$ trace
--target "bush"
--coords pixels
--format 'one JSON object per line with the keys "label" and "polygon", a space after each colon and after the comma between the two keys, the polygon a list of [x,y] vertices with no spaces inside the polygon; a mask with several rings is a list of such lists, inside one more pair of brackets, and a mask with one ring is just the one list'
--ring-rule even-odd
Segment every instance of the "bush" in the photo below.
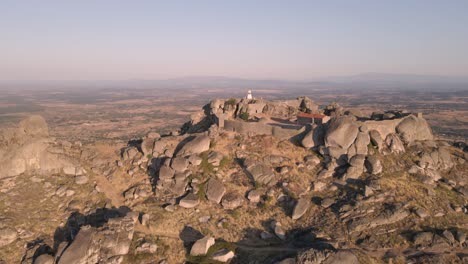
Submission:
{"label": "bush", "polygon": [[219,167],[221,169],[222,169],[230,165],[231,161],[227,156],[224,156],[220,162]]}
{"label": "bush", "polygon": [[199,185],[199,189],[197,193],[198,198],[202,201],[206,201],[207,200],[206,195],[206,182],[203,183]]}
{"label": "bush", "polygon": [[208,155],[207,153],[203,153],[202,156],[202,161],[199,167],[204,175],[210,174],[214,172],[214,166],[208,162]]}
{"label": "bush", "polygon": [[235,106],[236,104],[236,100],[235,98],[231,98],[226,101],[225,102],[225,106]]}
{"label": "bush", "polygon": [[211,142],[210,140],[210,142],[209,148],[212,149],[210,148],[215,148],[216,146],[216,142],[212,140]]}
{"label": "bush", "polygon": [[240,114],[239,117],[245,121],[248,121],[249,119],[249,114],[248,112],[244,112]]}

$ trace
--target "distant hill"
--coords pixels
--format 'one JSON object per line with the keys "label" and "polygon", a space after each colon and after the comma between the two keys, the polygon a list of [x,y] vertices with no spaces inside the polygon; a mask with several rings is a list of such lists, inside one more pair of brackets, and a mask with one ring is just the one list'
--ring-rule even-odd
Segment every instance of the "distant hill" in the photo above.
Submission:
{"label": "distant hill", "polygon": [[322,77],[303,81],[295,80],[269,79],[252,79],[217,76],[200,76],[173,78],[156,80],[142,79],[118,80],[54,80],[24,81],[6,80],[0,81],[0,90],[16,89],[67,88],[153,88],[175,89],[220,88],[227,89],[231,88],[244,89],[252,88],[257,89],[321,89],[335,88],[344,89],[362,88],[370,89],[468,89],[468,77],[460,76],[449,76],[402,74],[372,73],[357,74],[359,75]]}

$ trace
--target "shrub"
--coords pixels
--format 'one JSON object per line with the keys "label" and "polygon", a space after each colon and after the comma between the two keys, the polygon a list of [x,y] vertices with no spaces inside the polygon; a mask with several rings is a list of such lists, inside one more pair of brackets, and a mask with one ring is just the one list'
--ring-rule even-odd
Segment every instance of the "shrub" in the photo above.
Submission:
{"label": "shrub", "polygon": [[221,160],[219,166],[220,169],[222,169],[228,166],[231,162],[231,160],[226,156],[224,156]]}
{"label": "shrub", "polygon": [[203,183],[198,186],[199,188],[199,189],[197,193],[198,198],[202,201],[206,201],[207,200],[206,195],[206,182]]}
{"label": "shrub", "polygon": [[203,174],[209,174],[214,172],[214,166],[208,162],[208,157],[207,153],[203,153],[202,156],[202,161],[199,167],[202,171]]}
{"label": "shrub", "polygon": [[225,106],[235,106],[236,104],[236,100],[235,98],[231,98],[226,101],[225,102]]}
{"label": "shrub", "polygon": [[216,142],[212,140],[211,142],[210,140],[210,142],[209,148],[212,149],[210,148],[215,148],[216,146]]}
{"label": "shrub", "polygon": [[245,121],[248,121],[249,119],[249,114],[248,112],[244,112],[240,114],[239,117]]}

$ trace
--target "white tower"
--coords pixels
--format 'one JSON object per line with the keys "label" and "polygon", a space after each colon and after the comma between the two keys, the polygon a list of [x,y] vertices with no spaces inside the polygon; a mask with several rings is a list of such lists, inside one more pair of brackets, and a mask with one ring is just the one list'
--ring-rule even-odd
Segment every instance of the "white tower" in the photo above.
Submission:
{"label": "white tower", "polygon": [[253,99],[252,95],[252,91],[250,90],[248,90],[247,97],[245,97],[249,100]]}

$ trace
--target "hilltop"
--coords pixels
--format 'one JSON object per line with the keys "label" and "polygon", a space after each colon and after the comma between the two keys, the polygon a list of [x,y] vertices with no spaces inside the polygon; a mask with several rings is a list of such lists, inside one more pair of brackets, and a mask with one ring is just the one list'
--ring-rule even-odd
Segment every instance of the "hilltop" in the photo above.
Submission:
{"label": "hilltop", "polygon": [[467,185],[468,149],[464,143],[453,144],[436,138],[424,115],[397,109],[376,111],[367,116],[357,109],[347,109],[336,103],[321,107],[308,97],[302,96],[295,99],[278,101],[259,98],[236,98],[216,99],[205,105],[178,129],[166,134],[151,132],[144,137],[131,140],[125,145],[111,145],[107,142],[82,143],[56,139],[50,136],[47,124],[41,116],[32,116],[20,122],[17,127],[3,130],[0,136],[0,259],[7,263],[178,263],[344,263],[462,263],[468,261],[466,234],[468,230]]}

